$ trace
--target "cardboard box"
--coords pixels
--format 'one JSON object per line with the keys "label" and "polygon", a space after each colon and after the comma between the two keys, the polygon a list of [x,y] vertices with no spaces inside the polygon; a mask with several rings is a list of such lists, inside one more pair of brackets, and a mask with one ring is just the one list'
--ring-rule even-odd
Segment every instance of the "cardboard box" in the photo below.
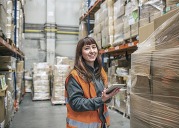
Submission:
{"label": "cardboard box", "polygon": [[147,94],[150,94],[152,89],[150,82],[150,79],[147,77],[146,76],[132,75],[132,88],[131,89],[132,93],[137,94],[145,94],[143,95]]}
{"label": "cardboard box", "polygon": [[157,18],[152,22],[144,26],[139,28],[139,43],[140,43],[146,40],[154,31],[168,19],[170,18],[175,14],[176,14],[177,11],[179,11],[179,9],[177,9],[172,11],[171,11],[164,15],[158,18]]}
{"label": "cardboard box", "polygon": [[160,51],[153,52],[152,61],[152,66],[151,64],[152,69],[151,72],[152,70],[152,74],[155,78],[156,77],[164,79],[167,78],[169,80],[179,80],[179,75],[178,77],[179,71],[178,67],[179,63],[179,47],[175,48],[173,48],[162,50],[158,50]]}
{"label": "cardboard box", "polygon": [[0,97],[5,96],[6,95],[6,91],[8,87],[7,86],[3,89],[0,89]]}
{"label": "cardboard box", "polygon": [[145,76],[150,76],[151,64],[151,58],[152,60],[151,56],[152,58],[152,52],[143,52],[139,53],[135,52],[131,55],[131,70],[132,74],[136,75]]}
{"label": "cardboard box", "polygon": [[4,121],[5,119],[6,112],[5,107],[5,102],[4,97],[0,97],[0,123]]}

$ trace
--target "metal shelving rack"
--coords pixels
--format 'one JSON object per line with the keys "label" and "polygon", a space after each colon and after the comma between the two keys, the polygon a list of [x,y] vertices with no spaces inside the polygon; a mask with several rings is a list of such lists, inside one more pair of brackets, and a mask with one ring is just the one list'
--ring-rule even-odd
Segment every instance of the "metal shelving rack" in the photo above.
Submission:
{"label": "metal shelving rack", "polygon": [[137,47],[138,41],[134,41],[134,42],[127,43],[115,46],[116,47],[111,47],[106,49],[102,49],[99,51],[101,55],[102,54],[106,54],[117,55],[121,53],[121,52],[132,51],[130,52],[137,50]]}
{"label": "metal shelving rack", "polygon": [[[92,5],[84,15],[80,17],[80,22],[83,21],[87,20],[85,21],[87,21],[87,25],[88,35],[90,34],[90,31],[94,28],[90,26],[90,20],[94,20],[94,16],[95,12],[97,12],[98,9],[99,11],[100,5],[104,0],[95,0],[97,1],[93,4],[95,5]],[[92,0],[88,0],[88,8],[90,5],[90,1]]]}
{"label": "metal shelving rack", "polygon": [[[16,38],[17,33],[16,28],[17,30],[17,18],[16,20],[17,12],[17,0],[12,1],[14,2],[14,27],[15,25],[14,34],[14,42],[13,42],[9,39],[2,39],[4,38],[0,37],[0,55],[5,56],[10,56],[14,57],[18,60],[23,60],[24,62],[25,57],[24,53],[17,47],[16,46],[17,36]],[[13,71],[14,82],[15,96],[14,106],[16,110],[18,109],[17,106],[17,92],[16,89],[17,89],[16,85],[17,87],[16,82],[16,73],[17,72]],[[23,77],[24,79],[24,76]]]}
{"label": "metal shelving rack", "polygon": [[1,54],[5,55],[3,54],[14,56],[15,55],[20,58],[24,58],[24,55],[22,51],[15,46],[10,44],[9,42],[4,40],[0,37],[0,54]]}

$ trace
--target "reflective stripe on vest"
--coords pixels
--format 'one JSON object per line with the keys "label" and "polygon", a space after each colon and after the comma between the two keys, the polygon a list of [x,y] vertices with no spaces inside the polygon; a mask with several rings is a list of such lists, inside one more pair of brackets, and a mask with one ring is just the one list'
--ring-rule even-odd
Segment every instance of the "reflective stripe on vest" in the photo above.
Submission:
{"label": "reflective stripe on vest", "polygon": [[[108,111],[104,113],[104,117],[106,118],[110,116],[109,115]],[[68,98],[66,96],[65,101],[65,103],[68,104]]]}
{"label": "reflective stripe on vest", "polygon": [[93,122],[95,123],[88,123],[90,124],[86,123],[85,123],[77,121],[67,118],[66,117],[66,122],[71,126],[79,128],[101,128],[101,123]]}
{"label": "reflective stripe on vest", "polygon": [[69,98],[65,97],[65,103],[68,104],[68,99]]}
{"label": "reflective stripe on vest", "polygon": [[105,112],[104,115],[105,118],[109,117],[109,113],[107,112]]}

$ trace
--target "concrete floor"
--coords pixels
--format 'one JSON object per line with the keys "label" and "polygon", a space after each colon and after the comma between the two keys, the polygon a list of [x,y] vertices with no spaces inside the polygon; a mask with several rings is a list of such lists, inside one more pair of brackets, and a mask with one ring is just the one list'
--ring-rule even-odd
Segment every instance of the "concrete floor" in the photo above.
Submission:
{"label": "concrete floor", "polygon": [[[32,101],[31,99],[31,95],[28,93],[26,93],[18,111],[17,113],[16,111],[14,118],[13,117],[11,128],[65,128],[65,124],[66,124],[65,120],[66,116],[66,109],[65,105],[58,105],[52,106],[51,102],[49,101]],[[125,118],[120,114],[117,112],[113,110],[109,109],[109,113],[111,118],[111,124],[110,128],[130,128],[130,120],[126,118]]]}

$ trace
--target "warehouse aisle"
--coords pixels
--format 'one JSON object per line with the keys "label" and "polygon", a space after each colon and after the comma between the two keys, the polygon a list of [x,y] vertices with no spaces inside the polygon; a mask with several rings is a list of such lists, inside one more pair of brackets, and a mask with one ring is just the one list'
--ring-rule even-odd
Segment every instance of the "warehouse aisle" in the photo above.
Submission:
{"label": "warehouse aisle", "polygon": [[[15,113],[15,115],[12,122],[12,127],[10,128],[65,128],[65,121],[66,113],[66,109],[65,105],[58,105],[52,106],[50,101],[32,101],[31,99],[31,95],[28,93],[26,93],[22,102],[20,105],[19,111]],[[129,119],[125,118],[123,118],[120,114],[113,110],[109,110],[111,118],[111,124],[110,128],[130,128],[130,123]]]}

